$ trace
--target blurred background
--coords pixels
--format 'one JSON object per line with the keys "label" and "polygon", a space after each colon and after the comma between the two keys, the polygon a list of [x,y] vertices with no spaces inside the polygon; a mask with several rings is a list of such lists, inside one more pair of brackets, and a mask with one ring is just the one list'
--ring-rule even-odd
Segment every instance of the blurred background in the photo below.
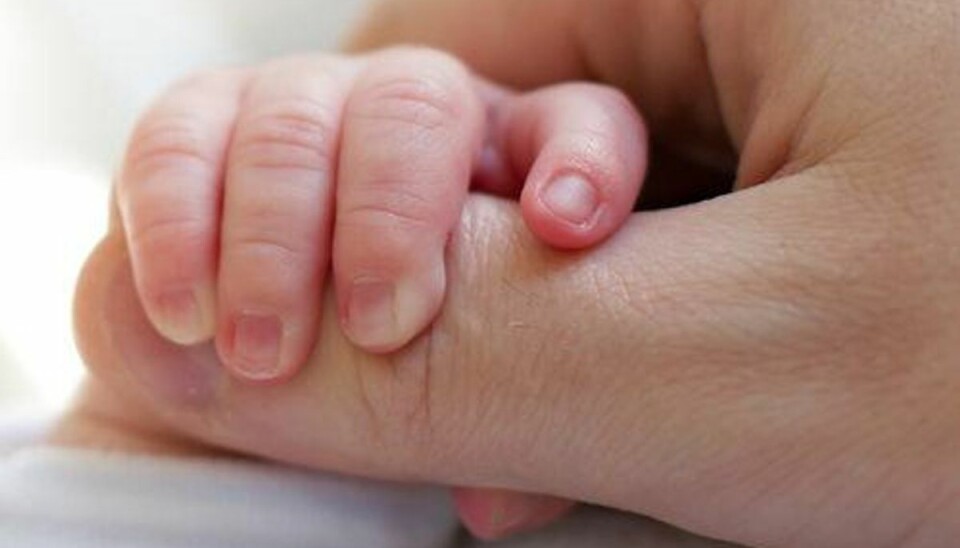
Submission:
{"label": "blurred background", "polygon": [[66,405],[83,372],[72,342],[70,313],[73,284],[85,256],[104,229],[110,177],[119,160],[124,141],[138,113],[175,78],[204,67],[251,63],[285,53],[332,48],[366,0],[0,0],[0,423],[11,423],[49,416]]}

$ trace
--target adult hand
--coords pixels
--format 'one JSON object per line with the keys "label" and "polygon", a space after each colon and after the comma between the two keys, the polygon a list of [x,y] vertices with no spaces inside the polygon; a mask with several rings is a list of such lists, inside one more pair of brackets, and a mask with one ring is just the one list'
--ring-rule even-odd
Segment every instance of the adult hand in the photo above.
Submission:
{"label": "adult hand", "polygon": [[[955,26],[951,24],[957,2],[934,2],[921,9],[900,1],[881,6],[868,2],[769,2],[750,0],[711,2],[707,0],[494,1],[382,0],[350,40],[353,50],[400,42],[418,42],[451,50],[491,77],[525,88],[570,79],[596,79],[619,86],[632,95],[652,121],[657,152],[641,206],[652,207],[681,204],[712,196],[724,188],[724,172],[737,170],[740,189],[822,165],[849,163],[843,159],[827,162],[829,155],[841,152],[844,139],[855,139],[862,128],[887,118],[890,111],[906,111],[906,115],[877,131],[881,143],[864,147],[874,155],[898,142],[885,136],[896,131],[896,123],[924,125],[909,90],[931,80],[941,90],[956,87],[956,73],[941,61],[956,58]],[[916,56],[931,48],[943,50],[941,60],[904,70]],[[864,68],[889,61],[888,69],[864,78]],[[500,495],[532,507],[538,502],[520,495]],[[877,86],[874,94],[859,96],[856,88]],[[889,56],[891,45],[904,46],[898,55]],[[904,169],[911,162],[893,163],[892,169]],[[934,109],[942,104],[942,96],[928,105]],[[918,41],[916,32],[934,31]],[[876,106],[862,109],[877,97]],[[809,128],[815,121],[824,127]]]}
{"label": "adult hand", "polygon": [[722,168],[731,148],[738,153],[738,193],[705,203],[638,216],[600,251],[579,257],[544,250],[527,235],[512,204],[481,198],[471,202],[450,251],[451,295],[432,333],[393,358],[376,358],[355,352],[328,320],[308,371],[288,385],[266,389],[240,386],[223,377],[210,348],[179,349],[154,335],[138,306],[122,241],[114,230],[92,258],[78,294],[79,338],[87,360],[102,383],[151,412],[160,425],[213,445],[311,466],[397,478],[515,489],[595,502],[653,516],[701,534],[756,545],[947,545],[960,534],[960,306],[960,158],[952,149],[960,131],[958,7],[954,2],[781,1],[758,0],[561,2],[438,2],[422,1],[419,21],[391,13],[373,20],[383,40],[420,38],[458,50],[488,74],[518,83],[601,75],[630,91],[651,120],[655,136],[680,160]]}

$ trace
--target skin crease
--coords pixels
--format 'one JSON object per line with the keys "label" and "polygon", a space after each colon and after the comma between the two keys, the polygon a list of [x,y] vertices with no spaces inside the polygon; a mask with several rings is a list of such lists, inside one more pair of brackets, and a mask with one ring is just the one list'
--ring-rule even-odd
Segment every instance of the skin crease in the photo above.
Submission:
{"label": "skin crease", "polygon": [[[398,355],[380,359],[355,352],[330,321],[321,326],[321,344],[303,374],[287,385],[258,390],[236,384],[220,373],[212,353],[163,346],[140,312],[117,227],[91,258],[77,294],[78,340],[96,380],[72,417],[86,417],[98,390],[122,394],[145,414],[143,431],[173,432],[207,445],[333,470],[545,493],[644,513],[697,533],[747,544],[769,546],[945,546],[960,535],[960,369],[959,213],[958,80],[955,2],[782,1],[650,2],[631,4],[662,31],[654,34],[605,31],[605,37],[636,40],[636,48],[614,42],[592,57],[593,74],[618,74],[670,49],[649,47],[657,41],[699,36],[706,55],[681,48],[662,79],[646,81],[642,72],[622,81],[651,121],[654,137],[691,163],[722,166],[731,148],[739,152],[738,193],[702,204],[638,215],[599,251],[581,256],[548,251],[527,235],[514,205],[480,196],[471,200],[449,250],[450,296],[432,332]],[[404,38],[449,47],[492,77],[513,83],[530,68],[528,85],[585,75],[582,65],[508,68],[495,52],[469,42],[485,30],[423,18],[414,24],[393,3],[374,14],[362,46]],[[502,47],[523,47],[523,35],[551,47],[550,20],[536,26]],[[716,107],[685,108],[710,94]],[[430,9],[431,2],[411,0],[409,13]],[[455,12],[449,2],[435,5],[438,16]],[[567,3],[560,2],[551,17],[565,18]],[[537,1],[515,4],[518,18]],[[607,22],[656,26],[622,17]],[[463,2],[463,21],[479,21]],[[577,25],[602,28],[592,15]],[[494,11],[507,3],[486,2],[481,9]],[[721,120],[732,146],[716,132]]]}
{"label": "skin crease", "polygon": [[[470,185],[519,198],[530,229],[552,245],[570,250],[595,246],[616,230],[631,212],[647,161],[643,124],[627,98],[613,88],[583,82],[548,86],[523,95],[475,78],[453,56],[425,48],[397,47],[361,55],[312,54],[281,58],[239,69],[202,71],[167,88],[141,116],[132,133],[116,183],[116,200],[125,224],[138,290],[154,326],[169,339],[188,346],[215,336],[224,364],[242,378],[265,385],[294,376],[314,346],[323,284],[328,269],[335,280],[344,329],[359,347],[382,354],[403,346],[429,324],[442,302],[444,247]],[[560,219],[545,201],[551,180],[570,181],[570,174],[586,178],[589,220]]]}
{"label": "skin crease", "polygon": [[[138,292],[153,326],[170,340],[188,346],[208,339],[215,330],[219,358],[239,379],[258,384],[279,384],[294,376],[315,345],[324,275],[330,262],[342,327],[358,347],[381,354],[404,345],[431,322],[444,294],[444,250],[472,178],[473,188],[519,199],[529,229],[548,244],[565,249],[591,248],[615,231],[631,213],[644,174],[647,154],[642,121],[627,98],[613,88],[580,82],[544,87],[523,95],[475,78],[454,58],[435,49],[400,47],[354,56],[321,54],[287,57],[240,69],[203,71],[168,87],[141,117],[132,134],[115,187]],[[461,513],[481,536],[494,536],[555,518],[570,506],[548,498],[474,493],[457,491],[458,508],[468,499],[477,501]],[[365,323],[351,291],[358,272],[366,279],[404,280],[405,321],[359,329]],[[559,219],[545,200],[550,181],[586,177],[598,206],[586,223]],[[270,345],[270,327],[280,327],[279,347]]]}

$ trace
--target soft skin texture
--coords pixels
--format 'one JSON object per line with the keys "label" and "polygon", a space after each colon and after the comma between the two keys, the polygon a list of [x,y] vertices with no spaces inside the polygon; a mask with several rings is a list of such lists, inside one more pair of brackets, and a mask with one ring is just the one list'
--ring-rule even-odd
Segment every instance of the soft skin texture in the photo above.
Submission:
{"label": "soft skin texture", "polygon": [[643,124],[630,102],[616,89],[588,83],[569,83],[518,94],[475,77],[449,54],[425,48],[395,47],[361,55],[318,54],[279,59],[249,68],[205,71],[186,78],[165,91],[144,114],[133,132],[116,186],[116,198],[126,231],[137,288],[152,324],[170,340],[189,346],[216,337],[220,355],[231,372],[251,382],[279,382],[294,375],[314,346],[326,273],[331,269],[343,328],[357,346],[376,352],[390,352],[406,344],[430,323],[441,306],[446,285],[444,250],[472,180],[478,188],[523,199],[525,217],[532,231],[553,246],[576,249],[593,246],[614,232],[630,214],[646,169],[647,145]]}
{"label": "soft skin texture", "polygon": [[[588,83],[564,83],[521,94],[478,78],[449,54],[425,48],[393,47],[362,55],[317,54],[283,58],[241,69],[203,71],[180,81],[161,94],[139,121],[129,143],[116,188],[117,205],[124,224],[137,289],[152,325],[169,340],[186,345],[207,341],[215,331],[218,352],[229,372],[251,383],[279,383],[295,375],[315,345],[325,277],[331,269],[341,323],[351,342],[369,351],[387,352],[405,345],[434,319],[446,289],[445,248],[471,182],[476,189],[520,199],[528,227],[543,241],[558,248],[581,249],[597,245],[622,225],[631,212],[646,171],[647,143],[644,125],[632,104],[615,88]],[[456,496],[468,524],[479,520],[478,534],[492,536],[544,523],[563,514],[570,506],[545,497],[465,489]]]}
{"label": "soft skin texture", "polygon": [[321,324],[321,344],[303,374],[286,386],[258,390],[235,383],[223,374],[210,348],[177,349],[154,334],[137,303],[123,242],[115,230],[93,256],[78,294],[79,341],[99,383],[127,396],[162,428],[214,446],[335,470],[545,493],[647,514],[701,534],[762,546],[947,546],[960,535],[960,280],[960,154],[960,89],[957,3],[848,0],[796,2],[762,0],[606,2],[477,2],[414,0],[384,7],[360,43],[406,39],[448,45],[492,76],[527,85],[594,74],[620,84],[650,116],[654,137],[686,163],[722,167],[737,153],[740,192],[710,202],[637,216],[599,252],[584,257],[553,252],[532,240],[513,205],[487,198],[471,199],[448,256],[450,297],[432,331],[395,357],[372,357],[353,350],[331,321]]}

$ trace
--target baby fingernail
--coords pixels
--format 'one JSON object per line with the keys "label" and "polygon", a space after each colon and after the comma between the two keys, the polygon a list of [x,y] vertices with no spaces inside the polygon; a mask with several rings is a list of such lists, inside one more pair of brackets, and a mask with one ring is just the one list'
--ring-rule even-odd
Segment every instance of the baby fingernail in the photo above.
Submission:
{"label": "baby fingernail", "polygon": [[571,224],[579,226],[587,225],[593,221],[600,206],[600,198],[595,188],[582,177],[574,175],[567,175],[558,178],[548,183],[541,193],[541,199],[546,208],[558,217]]}
{"label": "baby fingernail", "polygon": [[280,373],[280,361],[283,337],[283,324],[277,316],[242,313],[234,317],[232,327],[232,342],[229,363],[231,370],[246,380],[256,381],[274,380]]}
{"label": "baby fingernail", "polygon": [[155,312],[153,320],[156,329],[167,339],[181,345],[193,345],[209,339],[213,336],[215,327],[214,312],[215,304],[212,290],[208,291],[200,288],[173,290],[162,294],[155,300]]}
{"label": "baby fingernail", "polygon": [[396,309],[396,286],[391,283],[371,278],[359,278],[353,282],[348,294],[345,318],[345,327],[351,338],[355,343],[368,348],[388,347],[394,345],[398,336]]}
{"label": "baby fingernail", "polygon": [[173,343],[159,334],[140,306],[129,268],[117,268],[112,279],[104,283],[109,285],[110,292],[102,310],[102,321],[96,322],[97,328],[109,332],[109,340],[116,341],[117,365],[125,366],[131,375],[145,390],[149,396],[176,406],[202,407],[214,401],[221,381],[220,366],[212,347],[208,344],[185,347]]}
{"label": "baby fingernail", "polygon": [[445,267],[442,256],[438,256],[431,268],[415,276],[402,278],[398,281],[387,281],[380,277],[364,276],[356,278],[348,290],[345,305],[342,309],[342,321],[344,329],[353,343],[371,352],[390,352],[400,348],[412,340],[428,323],[440,303],[434,297],[442,297],[445,285]]}

